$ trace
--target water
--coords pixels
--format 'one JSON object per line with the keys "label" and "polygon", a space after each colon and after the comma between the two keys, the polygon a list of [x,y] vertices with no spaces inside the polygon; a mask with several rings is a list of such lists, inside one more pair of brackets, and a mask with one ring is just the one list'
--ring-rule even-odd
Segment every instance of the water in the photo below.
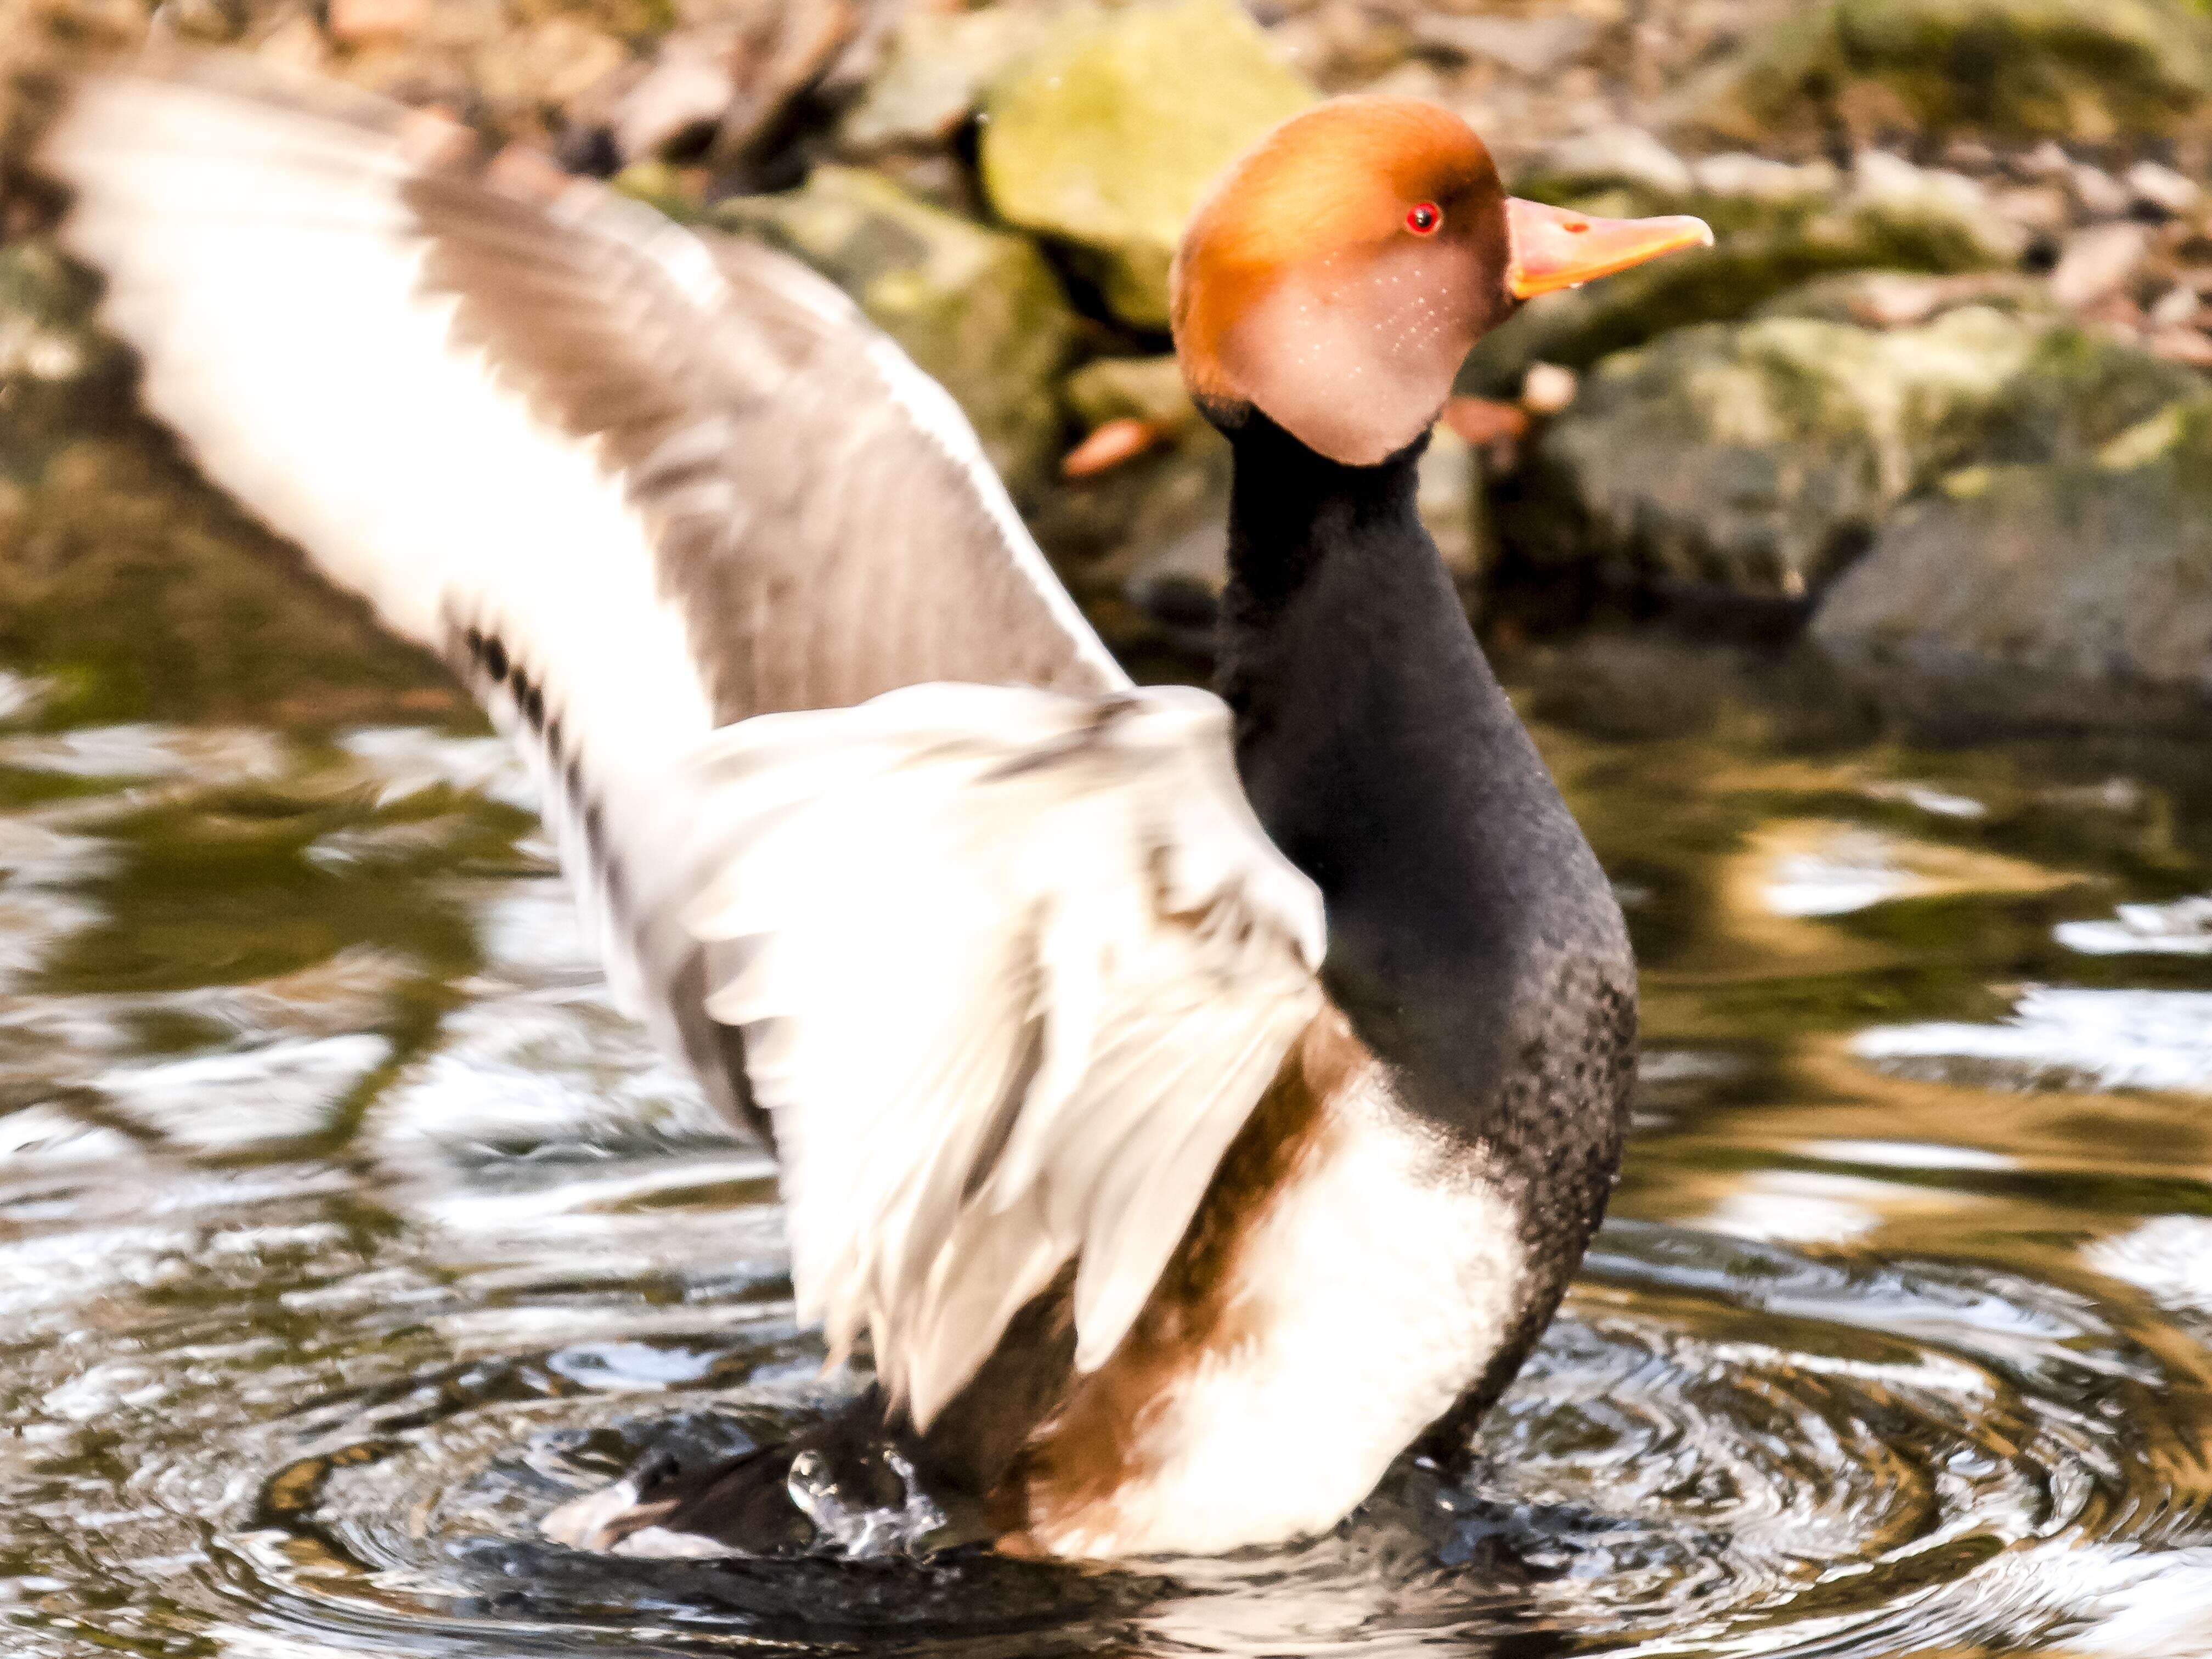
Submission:
{"label": "water", "polygon": [[1647,1053],[1634,1141],[1613,1219],[1537,1359],[1485,1427],[1465,1480],[1408,1463],[1336,1534],[1287,1550],[1109,1573],[981,1559],[759,1564],[597,1562],[537,1542],[536,1518],[654,1443],[735,1445],[781,1434],[852,1389],[793,1322],[770,1167],[720,1129],[611,1006],[581,947],[517,769],[483,736],[399,726],[339,731],[41,725],[39,686],[0,686],[0,1652],[307,1657],[343,1655],[1073,1654],[2212,1655],[2212,802],[2170,758],[2016,745],[1930,753],[1634,652],[1620,660],[1526,661],[1514,677],[1624,896],[1647,967]]}

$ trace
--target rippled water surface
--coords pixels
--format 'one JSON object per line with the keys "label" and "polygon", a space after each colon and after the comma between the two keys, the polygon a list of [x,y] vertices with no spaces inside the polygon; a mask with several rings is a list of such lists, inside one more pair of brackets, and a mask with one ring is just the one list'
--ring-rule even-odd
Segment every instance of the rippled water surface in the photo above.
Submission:
{"label": "rippled water surface", "polygon": [[1286,1551],[1108,1574],[994,1561],[757,1565],[595,1562],[536,1542],[536,1518],[658,1439],[774,1436],[850,1388],[792,1322],[771,1167],[720,1129],[611,1004],[580,943],[519,774],[491,738],[437,730],[54,726],[33,684],[0,690],[0,1631],[8,1655],[977,1654],[2212,1655],[2212,805],[2185,764],[2021,744],[1939,753],[1819,732],[1736,695],[1633,728],[1593,713],[1578,674],[1529,672],[1526,702],[1628,905],[1646,964],[1647,1049],[1636,1138],[1614,1212],[1575,1295],[1457,1479],[1408,1463],[1336,1534]]}

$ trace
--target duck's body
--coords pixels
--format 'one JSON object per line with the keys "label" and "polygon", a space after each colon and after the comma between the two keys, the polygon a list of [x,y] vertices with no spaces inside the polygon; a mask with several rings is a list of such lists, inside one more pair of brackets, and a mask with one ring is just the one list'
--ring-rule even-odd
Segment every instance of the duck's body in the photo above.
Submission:
{"label": "duck's body", "polygon": [[1101,1415],[1148,1425],[1121,1489],[1064,1523],[1091,1554],[1225,1548],[1244,1540],[1261,1505],[1285,1536],[1326,1527],[1361,1498],[1413,1437],[1461,1401],[1486,1407],[1548,1320],[1601,1212],[1620,1153],[1633,1039],[1634,970],[1619,910],[1600,869],[1481,654],[1415,508],[1414,453],[1362,468],[1327,461],[1257,414],[1232,434],[1237,469],[1218,687],[1235,714],[1237,772],[1270,840],[1321,889],[1330,930],[1321,978],[1329,1001],[1278,1085],[1290,1097],[1279,1123],[1256,1119],[1279,1174],[1272,1182],[1226,1180],[1220,1229],[1234,1236],[1207,1343],[1167,1342],[1158,1394]]}
{"label": "duck's body", "polygon": [[1477,1413],[1493,1401],[1550,1317],[1602,1211],[1620,1154],[1633,1048],[1635,975],[1619,909],[1603,875],[1480,651],[1416,509],[1413,452],[1368,468],[1331,463],[1257,415],[1234,434],[1237,472],[1218,687],[1235,714],[1237,771],[1269,839],[1321,889],[1330,927],[1321,979],[1329,998],[1227,1160],[1188,1243],[1124,1348],[1054,1414],[1030,1454],[1026,1526],[1049,1550],[1084,1555],[1214,1551],[1326,1528],[1358,1501],[1412,1438],[1455,1406]]}
{"label": "duck's body", "polygon": [[[1480,145],[1453,117],[1401,100],[1326,106],[1255,154],[1202,214],[1179,276],[1178,336],[1194,390],[1237,451],[1218,693],[1137,691],[1053,583],[947,402],[825,288],[759,250],[708,246],[577,186],[535,200],[414,156],[387,113],[341,120],[201,72],[90,84],[65,111],[46,154],[80,196],[72,243],[112,276],[113,319],[147,356],[149,398],[227,483],[403,629],[448,653],[536,760],[619,988],[784,1158],[799,1303],[842,1349],[870,1333],[880,1383],[841,1419],[788,1447],[720,1468],[649,1468],[554,1517],[555,1535],[589,1547],[697,1553],[790,1540],[795,1457],[890,1441],[929,1489],[1006,1549],[1085,1558],[1229,1550],[1333,1525],[1425,1428],[1494,1401],[1549,1319],[1601,1214],[1620,1154],[1633,1047],[1634,971],[1617,906],[1590,851],[1483,658],[1414,508],[1414,462],[1459,354],[1539,273]],[[328,264],[382,340],[313,346],[252,294],[210,297],[210,233],[189,215],[242,173],[284,206],[322,188],[356,237],[257,226],[303,275]],[[1277,283],[1261,253],[1313,179],[1346,222],[1384,216]],[[503,470],[520,549],[489,546],[464,441]],[[366,417],[350,396],[400,409],[412,378],[439,398],[422,432]],[[1330,388],[1371,347],[1373,396],[1344,402]],[[210,338],[253,359],[227,385],[207,375]],[[356,475],[379,465],[416,490],[392,501]]]}

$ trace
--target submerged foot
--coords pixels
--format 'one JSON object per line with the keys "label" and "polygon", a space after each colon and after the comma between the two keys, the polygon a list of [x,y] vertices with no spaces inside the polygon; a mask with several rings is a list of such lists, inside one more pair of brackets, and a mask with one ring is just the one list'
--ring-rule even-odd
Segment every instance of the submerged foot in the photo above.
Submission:
{"label": "submerged foot", "polygon": [[909,1459],[880,1436],[863,1439],[838,1419],[785,1443],[698,1460],[666,1449],[653,1451],[614,1485],[567,1503],[546,1515],[540,1527],[545,1537],[574,1548],[633,1557],[696,1558],[830,1554],[859,1558],[927,1553],[980,1536],[924,1489]]}

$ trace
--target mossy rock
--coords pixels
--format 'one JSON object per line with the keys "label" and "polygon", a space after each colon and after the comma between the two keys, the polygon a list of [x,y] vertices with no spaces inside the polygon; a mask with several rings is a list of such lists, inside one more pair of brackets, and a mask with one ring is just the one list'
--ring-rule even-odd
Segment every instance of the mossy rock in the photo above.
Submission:
{"label": "mossy rock", "polygon": [[2199,726],[2212,715],[2212,401],[2200,393],[2138,425],[2093,458],[1969,469],[1954,475],[1887,526],[1866,556],[1833,586],[1814,620],[1812,635],[1826,653],[1885,701],[1926,724],[2129,728],[2172,721]]}
{"label": "mossy rock", "polygon": [[1186,386],[1179,361],[1172,354],[1145,357],[1103,357],[1087,363],[1067,377],[1064,393],[1069,407],[1085,428],[1095,428],[1114,419],[1136,418],[1164,430],[1180,431],[1199,420]]}
{"label": "mossy rock", "polygon": [[2052,325],[2064,315],[2046,283],[2014,272],[1942,275],[1887,269],[1854,270],[1817,278],[1760,304],[1749,313],[1754,317],[1796,317],[1881,328],[1919,323],[1966,304],[1979,305]]}
{"label": "mossy rock", "polygon": [[978,109],[984,89],[1013,64],[1043,44],[1050,34],[1051,19],[1041,10],[1003,6],[986,10],[948,11],[917,7],[902,18],[885,52],[884,59],[858,100],[840,119],[836,135],[841,152],[865,157],[894,147],[943,144]]}
{"label": "mossy rock", "polygon": [[1745,594],[1795,599],[1810,593],[1865,550],[1903,503],[1949,470],[1973,464],[2061,460],[2085,456],[2200,384],[2189,372],[2046,314],[1981,303],[1959,305],[1917,326],[1882,331],[1815,317],[1778,315],[1686,330],[1601,365],[1574,405],[1543,434],[1507,522],[1510,538],[1537,562],[1594,562],[1613,579],[1632,584],[1715,584]]}
{"label": "mossy rock", "polygon": [[1058,23],[1049,42],[999,80],[986,96],[980,162],[983,188],[994,210],[1009,222],[1067,243],[1094,274],[1107,305],[1121,319],[1142,328],[1164,329],[1169,319],[1168,268],[1186,219],[1218,172],[1275,124],[1315,100],[1317,93],[1280,59],[1260,28],[1231,0],[1149,0],[1118,11],[1077,10]]}
{"label": "mossy rock", "polygon": [[1801,192],[1769,190],[1723,192],[1695,185],[1680,193],[1654,189],[1649,181],[1540,173],[1515,181],[1520,194],[1614,217],[1692,212],[1715,227],[1716,246],[1678,253],[1613,277],[1532,302],[1479,343],[1458,379],[1461,391],[1480,396],[1515,396],[1529,366],[1542,361],[1579,369],[1684,326],[1743,318],[1765,302],[1823,276],[1869,269],[1942,273],[1988,270],[2010,264],[2017,252],[1992,217],[1976,210],[1967,181],[1884,159],[1824,188],[1811,178]]}
{"label": "mossy rock", "polygon": [[2008,137],[2047,137],[2091,143],[2166,137],[2199,120],[2212,94],[2212,25],[2189,0],[1826,0],[1768,26],[1686,91],[1680,102],[1680,128],[1747,143],[1793,134],[1812,143],[1841,130],[1860,138],[1974,129]]}
{"label": "mossy rock", "polygon": [[840,167],[822,167],[798,191],[775,197],[735,198],[714,209],[709,221],[725,229],[755,234],[787,249],[837,283],[955,398],[975,426],[993,463],[1018,493],[1035,489],[1059,447],[1061,422],[1056,384],[1075,341],[1078,323],[1057,278],[1035,246],[1020,236],[975,224],[915,198],[874,173]]}

